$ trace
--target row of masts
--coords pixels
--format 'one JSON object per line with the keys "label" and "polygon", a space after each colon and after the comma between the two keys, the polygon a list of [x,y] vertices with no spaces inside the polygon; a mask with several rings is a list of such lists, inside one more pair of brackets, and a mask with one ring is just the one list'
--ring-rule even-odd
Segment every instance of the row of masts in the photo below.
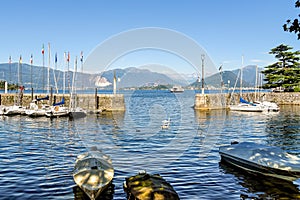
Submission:
{"label": "row of masts", "polygon": [[[75,56],[74,65],[74,72],[72,82],[72,86],[71,88],[70,73],[70,52],[64,52],[64,61],[63,78],[63,94],[65,94],[68,87],[68,92],[75,92],[75,88],[77,68],[77,56]],[[48,57],[47,78],[47,94],[51,93],[50,92],[51,85],[50,80],[50,70],[52,69],[53,71],[53,78],[55,86],[56,93],[58,93],[58,89],[57,78],[55,71],[57,71],[57,63],[58,59],[57,57],[57,53],[55,53],[55,57],[54,60],[55,64],[55,68],[52,68],[51,67],[51,52],[50,43],[48,43]],[[45,52],[44,45],[43,43],[41,54],[42,52],[42,87],[43,93],[45,90]],[[17,83],[18,86],[23,86],[22,75],[22,56],[21,54],[19,59],[17,73],[18,78]],[[33,64],[33,54],[31,54],[30,59],[30,87],[33,88],[33,74],[32,70]],[[13,57],[9,56],[9,83],[12,83],[12,75],[11,77],[12,72],[11,70],[12,58]],[[80,55],[81,69],[81,73],[83,73],[83,53],[81,50]],[[66,87],[66,81],[68,81],[67,86],[67,89]],[[67,68],[67,70],[64,69]]]}

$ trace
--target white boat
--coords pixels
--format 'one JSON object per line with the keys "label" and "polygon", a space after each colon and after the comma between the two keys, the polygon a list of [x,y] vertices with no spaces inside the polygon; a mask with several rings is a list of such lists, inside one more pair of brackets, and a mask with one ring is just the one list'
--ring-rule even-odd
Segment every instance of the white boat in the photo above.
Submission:
{"label": "white boat", "polygon": [[96,199],[101,193],[104,190],[109,186],[112,180],[114,175],[114,171],[110,157],[101,152],[101,151],[94,147],[89,152],[82,154],[78,156],[76,161],[73,173],[73,178],[75,182],[87,195],[91,199]]}
{"label": "white boat", "polygon": [[180,86],[173,86],[170,90],[170,92],[175,93],[180,93],[184,92],[184,89]]}
{"label": "white boat", "polygon": [[0,106],[0,115],[4,115],[4,111],[6,107],[7,106],[1,105]]}
{"label": "white boat", "polygon": [[50,111],[50,106],[45,104],[42,104],[40,109],[39,107],[38,104],[39,101],[48,100],[49,100],[49,96],[45,96],[47,97],[35,99],[29,104],[29,108],[25,110],[25,114],[28,116],[32,117],[36,117],[45,116],[46,113],[49,109]]}
{"label": "white boat", "polygon": [[47,118],[48,117],[52,118],[55,117],[62,117],[69,116],[69,108],[64,106],[63,106],[65,102],[64,97],[63,97],[61,102],[56,103],[51,106],[49,110],[47,110],[45,114]]}
{"label": "white boat", "polygon": [[171,121],[170,118],[166,120],[163,120],[162,122],[161,129],[169,129]]}
{"label": "white boat", "polygon": [[263,102],[258,101],[254,101],[253,104],[261,106],[263,109],[263,111],[270,112],[278,112],[280,109],[278,105],[276,103],[267,101],[261,101]]}
{"label": "white boat", "polygon": [[240,99],[240,103],[236,105],[230,105],[229,108],[231,111],[235,111],[250,112],[263,112],[264,110],[264,108],[261,104],[257,104],[245,101],[241,96]]}
{"label": "white boat", "polygon": [[234,143],[230,145],[219,147],[219,153],[221,157],[221,161],[227,163],[244,170],[254,173],[286,180],[289,181],[294,181],[300,179],[300,156],[290,154],[277,147],[264,145],[251,142],[243,142],[241,143]]}
{"label": "white boat", "polygon": [[13,106],[7,106],[3,108],[3,115],[21,115],[25,114],[25,108],[21,106],[15,105],[11,105]]}

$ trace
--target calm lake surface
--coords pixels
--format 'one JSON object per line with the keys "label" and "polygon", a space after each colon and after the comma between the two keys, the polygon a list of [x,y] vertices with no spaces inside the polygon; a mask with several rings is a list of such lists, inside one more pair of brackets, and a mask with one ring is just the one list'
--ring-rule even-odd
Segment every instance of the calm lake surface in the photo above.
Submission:
{"label": "calm lake surface", "polygon": [[[29,118],[25,116],[0,117],[0,199],[81,199],[85,197],[75,184],[72,177],[72,172],[77,155],[86,151],[88,146],[96,146],[105,153],[111,156],[115,170],[113,185],[103,199],[127,199],[122,185],[126,177],[134,175],[141,170],[145,170],[150,173],[158,173],[166,179],[174,188],[182,199],[278,199],[282,198],[291,199],[300,199],[300,193],[296,186],[291,183],[249,174],[230,167],[221,163],[218,150],[221,145],[228,145],[232,141],[249,141],[278,146],[294,154],[300,154],[300,106],[281,106],[281,111],[277,113],[243,113],[220,110],[206,112],[194,111],[192,107],[194,103],[194,92],[189,91],[179,94],[173,94],[166,91],[134,91],[125,93],[126,112],[116,112],[99,115],[89,115],[85,118],[72,120],[65,118],[52,119],[44,118]],[[161,121],[168,118],[172,119],[170,129],[161,131]]]}

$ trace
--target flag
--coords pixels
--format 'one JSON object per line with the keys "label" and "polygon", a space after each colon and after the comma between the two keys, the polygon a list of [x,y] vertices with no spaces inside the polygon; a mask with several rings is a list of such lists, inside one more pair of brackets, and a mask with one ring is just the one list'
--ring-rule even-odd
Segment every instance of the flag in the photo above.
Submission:
{"label": "flag", "polygon": [[44,43],[42,46],[42,53],[44,56]]}
{"label": "flag", "polygon": [[11,64],[11,56],[9,56],[9,64]]}
{"label": "flag", "polygon": [[22,64],[22,56],[20,54],[19,63]]}
{"label": "flag", "polygon": [[83,51],[81,51],[81,52],[80,56],[81,54],[80,61],[83,62]]}
{"label": "flag", "polygon": [[67,62],[71,61],[70,60],[70,53],[68,52],[67,58]]}
{"label": "flag", "polygon": [[222,71],[222,64],[219,68],[219,71]]}
{"label": "flag", "polygon": [[30,62],[31,66],[33,63],[33,55],[31,53]]}
{"label": "flag", "polygon": [[55,63],[57,63],[57,52],[55,55]]}

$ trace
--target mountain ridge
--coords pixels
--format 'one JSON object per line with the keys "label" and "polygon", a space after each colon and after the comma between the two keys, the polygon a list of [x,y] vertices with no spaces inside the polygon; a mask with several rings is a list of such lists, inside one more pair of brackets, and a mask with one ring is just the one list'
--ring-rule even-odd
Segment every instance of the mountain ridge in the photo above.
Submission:
{"label": "mountain ridge", "polygon": [[[76,86],[79,87],[92,88],[96,87],[95,83],[103,76],[109,84],[106,88],[112,88],[113,79],[115,74],[119,81],[118,83],[118,88],[124,88],[159,85],[174,85],[191,86],[191,87],[203,84],[195,79],[191,84],[184,76],[178,75],[179,78],[174,78],[174,76],[153,71],[149,69],[142,69],[134,67],[130,67],[122,69],[113,69],[94,74],[77,72],[76,75]],[[45,88],[48,80],[48,68],[34,65],[14,63],[0,63],[0,79],[16,84],[20,81],[27,88],[38,88]],[[216,73],[205,78],[205,87],[220,87],[223,80],[223,86],[236,87],[240,87],[239,69],[235,69],[233,70],[227,70],[222,73],[222,80],[221,77],[221,73]],[[74,75],[74,71],[64,72],[64,71],[51,68],[49,73],[50,75],[50,86],[55,88],[55,78],[59,89],[63,88],[63,83],[64,81],[63,74],[65,74],[65,87],[68,88],[72,86],[72,80]],[[243,87],[255,87],[256,65],[249,65],[243,68]],[[31,83],[31,71],[32,73],[32,85]],[[20,70],[20,76],[17,75]],[[258,71],[262,70],[260,67]],[[1,76],[2,71],[2,78]]]}

